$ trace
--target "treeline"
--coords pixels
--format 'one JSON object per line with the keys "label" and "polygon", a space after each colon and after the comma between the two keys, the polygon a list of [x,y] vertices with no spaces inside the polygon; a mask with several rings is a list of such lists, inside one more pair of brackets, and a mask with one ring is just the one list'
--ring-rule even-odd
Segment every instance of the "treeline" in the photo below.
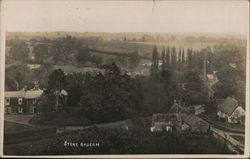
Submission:
{"label": "treeline", "polygon": [[[13,60],[20,61],[27,63],[35,63],[37,64],[52,63],[55,65],[66,65],[64,64],[76,65],[80,67],[84,66],[88,66],[99,67],[105,62],[101,56],[95,55],[93,53],[94,50],[89,48],[86,44],[85,39],[78,39],[74,37],[70,36],[65,36],[67,37],[63,37],[55,39],[40,39],[39,41],[35,39],[31,39],[30,41],[24,41],[15,39],[8,41],[7,46],[9,47],[8,51],[8,55],[6,58],[6,63],[11,63]],[[112,60],[120,62],[121,66],[127,67],[131,69],[137,66],[139,63],[140,58],[138,52],[128,53],[118,54],[114,53],[113,55],[121,55],[123,58],[118,57]],[[114,61],[108,61],[108,63],[112,63]]]}
{"label": "treeline", "polygon": [[52,39],[45,39],[38,41],[33,39],[27,42],[20,40],[12,40],[8,42],[8,46],[10,47],[9,52],[9,56],[7,56],[7,61],[14,60],[21,61],[25,62],[42,64],[48,62],[55,64],[73,64],[86,65],[88,61],[91,65],[98,66],[102,63],[102,58],[94,55],[90,54],[88,47],[84,45],[84,41],[70,36],[60,38],[51,40]]}
{"label": "treeline", "polygon": [[[183,77],[188,84],[185,89],[178,85],[178,82],[172,79],[171,71],[160,71],[158,76],[149,76],[151,77],[139,76],[133,77],[121,72],[120,68],[114,63],[113,64],[105,65],[103,67],[105,71],[94,74],[73,73],[66,76],[62,70],[54,70],[49,76],[47,89],[38,102],[39,111],[45,114],[53,112],[57,113],[61,112],[70,113],[72,109],[76,108],[80,109],[77,113],[87,118],[88,120],[98,122],[108,122],[143,116],[151,115],[152,113],[167,112],[172,105],[174,100],[183,102],[187,104],[203,104],[206,99],[205,92],[202,92],[202,84],[198,76],[198,74],[192,71],[184,73]],[[57,97],[55,92],[60,92],[65,89],[68,93],[68,97],[61,96]],[[56,105],[60,108],[55,110]]]}

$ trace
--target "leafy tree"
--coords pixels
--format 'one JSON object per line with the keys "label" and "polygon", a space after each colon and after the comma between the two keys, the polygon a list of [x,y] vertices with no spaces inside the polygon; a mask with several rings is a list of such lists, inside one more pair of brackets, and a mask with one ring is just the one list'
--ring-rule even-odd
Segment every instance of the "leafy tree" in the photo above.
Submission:
{"label": "leafy tree", "polygon": [[66,90],[68,93],[68,98],[67,100],[68,106],[77,106],[81,98],[82,93],[82,89],[84,89],[84,83],[86,79],[86,75],[82,73],[74,73],[66,76]]}
{"label": "leafy tree", "polygon": [[81,64],[85,64],[86,60],[87,62],[90,55],[89,54],[89,49],[87,47],[83,47],[79,49],[76,55],[77,62]]}
{"label": "leafy tree", "polygon": [[61,69],[56,69],[58,70],[54,70],[49,76],[48,82],[48,86],[47,88],[49,92],[50,93],[54,93],[56,91],[60,91],[65,88],[66,84],[66,77],[64,73]]}
{"label": "leafy tree", "polygon": [[138,66],[140,61],[140,57],[138,52],[132,52],[134,53],[130,53],[128,58],[129,58],[130,69],[132,69]]}
{"label": "leafy tree", "polygon": [[43,63],[43,62],[48,56],[48,52],[49,48],[48,50],[48,45],[44,44],[38,44],[36,45],[35,46],[33,51],[36,61],[39,63]]}
{"label": "leafy tree", "polygon": [[140,84],[135,81],[125,74],[121,74],[120,70],[115,63],[108,65],[104,65],[105,72],[104,75],[100,73],[95,76],[90,76],[87,81],[86,78],[82,91],[81,101],[77,104],[82,107],[82,110],[87,117],[92,120],[97,121],[111,121],[125,119],[131,117],[136,114],[139,109],[140,111],[140,101],[141,97],[140,92],[141,92],[140,88]]}
{"label": "leafy tree", "polygon": [[202,82],[197,72],[195,71],[186,71],[184,74],[183,81],[187,83],[186,84],[187,89],[193,90],[196,91],[200,91],[202,87]]}
{"label": "leafy tree", "polygon": [[12,42],[12,47],[10,49],[10,54],[15,60],[19,60],[23,61],[27,59],[28,57],[29,49],[27,45],[24,41],[18,40],[16,40]]}
{"label": "leafy tree", "polygon": [[18,65],[13,65],[7,68],[6,67],[5,74],[5,89],[8,90],[19,90],[23,88],[25,87],[23,86],[28,86],[29,89],[33,88],[33,83],[35,78],[33,72],[24,65],[16,64]]}
{"label": "leafy tree", "polygon": [[243,88],[239,83],[245,83],[245,67],[241,67],[246,64],[244,58],[246,54],[246,50],[241,50],[240,47],[235,46],[226,44],[227,45],[218,45],[213,48],[213,52],[212,57],[210,54],[210,66],[213,70],[217,71],[216,75],[218,78],[219,82],[217,83],[213,86],[213,90],[215,91],[215,94],[214,94],[216,98],[225,98],[228,96],[235,96],[240,102],[244,104],[245,98],[245,92]]}

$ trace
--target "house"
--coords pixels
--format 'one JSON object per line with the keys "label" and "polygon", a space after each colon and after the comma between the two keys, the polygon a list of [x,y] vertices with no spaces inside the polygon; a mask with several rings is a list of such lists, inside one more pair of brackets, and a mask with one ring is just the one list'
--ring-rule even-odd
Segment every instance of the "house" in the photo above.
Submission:
{"label": "house", "polygon": [[184,118],[184,122],[183,127],[185,124],[189,126],[185,126],[191,130],[191,132],[203,134],[203,133],[207,133],[209,131],[210,127],[209,123],[208,123],[202,119],[193,114],[190,114]]}
{"label": "house", "polygon": [[152,123],[151,132],[160,131],[167,131],[172,132],[173,128],[174,128],[179,131],[183,130],[182,129],[183,119],[186,115],[188,113],[187,110],[178,103],[177,104],[176,100],[169,110],[168,113],[157,113],[153,114],[152,119]]}
{"label": "house", "polygon": [[243,121],[245,114],[245,110],[240,106],[238,102],[235,98],[231,97],[227,97],[222,103],[218,104],[217,113],[217,114],[220,118],[227,119],[225,120],[229,123],[243,123]]}
{"label": "house", "polygon": [[37,99],[42,95],[43,91],[44,90],[23,90],[25,89],[18,91],[6,91],[5,94],[4,99],[5,113],[8,114],[17,114],[15,113],[22,114],[31,114],[36,113],[36,107]]}
{"label": "house", "polygon": [[203,104],[201,105],[193,105],[188,107],[191,113],[195,113],[193,114],[197,115],[201,114],[205,112],[205,105]]}
{"label": "house", "polygon": [[153,114],[152,119],[152,124],[151,129],[150,127],[151,132],[162,131],[172,132],[173,123],[171,119],[171,115],[170,117],[169,114],[165,113],[155,113],[157,114]]}

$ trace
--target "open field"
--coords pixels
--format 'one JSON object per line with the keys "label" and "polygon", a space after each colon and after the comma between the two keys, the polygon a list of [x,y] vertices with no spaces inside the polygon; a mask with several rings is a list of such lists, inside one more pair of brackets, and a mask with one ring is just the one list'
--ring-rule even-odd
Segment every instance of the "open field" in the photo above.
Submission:
{"label": "open field", "polygon": [[36,130],[38,129],[32,126],[25,125],[12,122],[6,121],[4,121],[4,132],[5,134],[16,133],[30,131]]}

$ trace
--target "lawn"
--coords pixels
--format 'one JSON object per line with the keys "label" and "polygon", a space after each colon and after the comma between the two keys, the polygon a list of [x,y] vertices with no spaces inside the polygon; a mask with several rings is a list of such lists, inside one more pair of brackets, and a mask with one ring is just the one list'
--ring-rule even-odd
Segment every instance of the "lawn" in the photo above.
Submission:
{"label": "lawn", "polygon": [[35,127],[22,124],[20,124],[8,121],[4,121],[4,132],[5,134],[14,133],[29,131],[36,130],[38,129]]}

